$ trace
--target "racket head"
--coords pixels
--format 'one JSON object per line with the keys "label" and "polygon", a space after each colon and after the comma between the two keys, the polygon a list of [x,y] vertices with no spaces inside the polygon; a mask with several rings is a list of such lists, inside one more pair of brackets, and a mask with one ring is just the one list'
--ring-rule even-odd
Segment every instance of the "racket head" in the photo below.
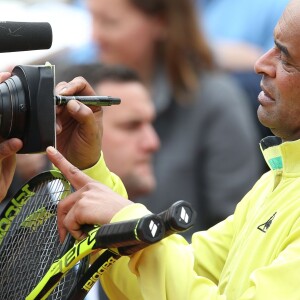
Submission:
{"label": "racket head", "polygon": [[[69,234],[64,244],[60,244],[57,226],[57,203],[72,192],[72,187],[60,172],[55,170],[51,170],[39,174],[27,182],[14,196],[14,197],[1,206],[0,215],[0,299],[10,299],[15,300],[25,299],[30,292],[38,283],[56,258],[61,255],[74,245],[74,240]],[[49,299],[53,300],[58,299],[64,299],[70,287],[76,283],[77,271],[87,267],[80,266],[66,276],[64,278],[52,293]],[[81,264],[87,264],[87,261],[82,261]]]}

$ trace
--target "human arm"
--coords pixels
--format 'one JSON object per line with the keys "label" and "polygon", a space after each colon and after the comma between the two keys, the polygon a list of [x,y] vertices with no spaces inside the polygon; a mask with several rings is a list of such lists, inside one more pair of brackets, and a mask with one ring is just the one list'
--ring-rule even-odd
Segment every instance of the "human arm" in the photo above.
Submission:
{"label": "human arm", "polygon": [[63,241],[68,229],[76,239],[80,239],[85,235],[81,228],[81,224],[105,224],[110,222],[113,215],[125,206],[132,204],[127,198],[127,193],[120,179],[108,170],[102,156],[95,168],[98,180],[102,178],[104,183],[109,184],[110,188],[104,184],[93,179],[66,160],[61,153],[52,147],[47,147],[47,153],[48,157],[53,164],[62,172],[71,183],[76,191],[65,198],[58,204],[58,227],[61,240]]}
{"label": "human arm", "polygon": [[[298,273],[300,262],[298,253],[300,248],[299,239],[290,244],[288,248],[283,250],[277,258],[269,257],[271,262],[267,265],[258,267],[253,265],[254,270],[246,277],[246,286],[238,296],[234,295],[234,288],[238,286],[236,278],[246,276],[242,271],[234,275],[235,279],[228,291],[227,285],[231,278],[223,278],[220,282],[207,274],[206,265],[210,265],[210,270],[218,270],[218,258],[214,252],[214,244],[219,242],[210,237],[211,232],[193,238],[192,246],[186,246],[181,237],[177,236],[170,237],[137,253],[129,258],[125,257],[118,261],[102,275],[101,282],[110,299],[172,299],[176,300],[187,299],[227,300],[231,299],[242,300],[259,300],[270,299],[279,300],[286,299],[297,300],[299,296]],[[141,297],[129,296],[137,294],[136,290],[140,290]],[[130,272],[137,276],[130,278]],[[242,266],[247,266],[247,259]],[[216,232],[216,236],[223,237]],[[249,253],[251,257],[251,247]]]}

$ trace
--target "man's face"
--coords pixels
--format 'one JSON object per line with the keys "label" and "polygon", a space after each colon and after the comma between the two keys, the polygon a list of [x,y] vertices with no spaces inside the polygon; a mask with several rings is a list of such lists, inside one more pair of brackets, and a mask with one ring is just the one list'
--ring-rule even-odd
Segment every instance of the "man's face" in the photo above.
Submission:
{"label": "man's face", "polygon": [[152,154],[159,149],[159,140],[157,135],[152,126],[152,122],[155,116],[154,108],[148,92],[142,84],[137,82],[123,83],[110,82],[106,81],[99,85],[96,91],[99,95],[107,95],[121,97],[121,104],[116,106],[105,107],[103,119],[104,129],[102,143],[102,147],[105,160],[110,170],[118,175],[122,180],[128,192],[129,197],[133,198],[150,192],[155,188],[156,184],[152,168]]}
{"label": "man's face", "polygon": [[270,128],[274,134],[280,137],[284,140],[295,140],[300,138],[300,6],[297,0],[293,0],[289,4],[274,30],[274,36],[275,46],[266,53],[255,63],[255,72],[262,74],[261,86],[262,90],[258,97],[260,105],[258,109],[258,118],[263,125]]}

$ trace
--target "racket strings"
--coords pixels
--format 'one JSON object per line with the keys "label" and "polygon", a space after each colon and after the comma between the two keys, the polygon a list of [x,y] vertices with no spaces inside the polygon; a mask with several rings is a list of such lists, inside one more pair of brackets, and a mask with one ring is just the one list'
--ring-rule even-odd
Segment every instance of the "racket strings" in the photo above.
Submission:
{"label": "racket strings", "polygon": [[[19,212],[12,221],[9,229],[3,239],[0,248],[0,299],[8,299],[17,300],[24,299],[39,282],[60,252],[61,246],[58,235],[57,226],[56,208],[59,201],[71,192],[69,184],[60,179],[54,179],[53,178],[44,181],[31,189],[29,194],[23,201],[25,204],[21,207]],[[49,299],[63,299],[64,290],[74,284],[74,272],[70,272],[53,292]]]}

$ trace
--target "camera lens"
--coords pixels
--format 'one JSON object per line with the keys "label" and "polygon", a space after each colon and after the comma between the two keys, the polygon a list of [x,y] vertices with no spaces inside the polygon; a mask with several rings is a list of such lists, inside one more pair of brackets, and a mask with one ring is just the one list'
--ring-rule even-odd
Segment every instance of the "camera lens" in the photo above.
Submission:
{"label": "camera lens", "polygon": [[18,65],[12,71],[12,76],[0,84],[0,141],[10,138],[16,137],[22,140],[23,146],[18,153],[33,153],[44,152],[47,146],[51,146],[55,145],[55,116],[54,93],[54,67],[46,65],[44,66],[26,66]]}
{"label": "camera lens", "polygon": [[26,99],[25,93],[20,78],[15,75],[0,84],[0,137],[4,139],[13,137],[22,138],[25,130],[26,112],[27,112]]}

